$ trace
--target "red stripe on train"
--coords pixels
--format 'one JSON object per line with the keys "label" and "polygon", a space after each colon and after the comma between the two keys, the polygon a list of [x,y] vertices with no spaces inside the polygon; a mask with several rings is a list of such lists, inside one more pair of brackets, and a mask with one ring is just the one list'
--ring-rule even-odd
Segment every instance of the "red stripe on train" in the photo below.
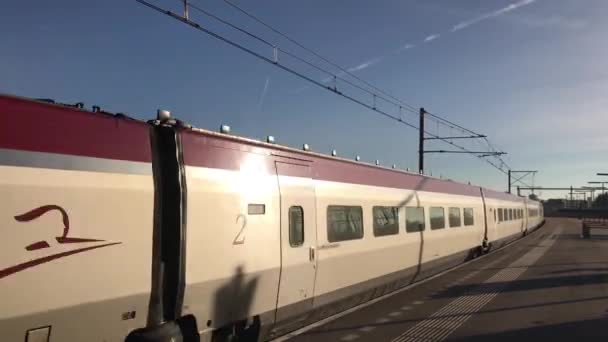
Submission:
{"label": "red stripe on train", "polygon": [[16,97],[0,95],[0,148],[93,157],[142,162],[151,162],[151,151],[148,126],[144,123],[115,117],[107,114],[86,112],[73,108],[24,99]]}
{"label": "red stripe on train", "polygon": [[[274,149],[263,145],[247,144],[232,140],[228,138],[191,131],[182,131],[182,140],[184,160],[185,164],[192,166],[224,169],[237,171],[241,169],[242,165],[253,160],[265,168],[270,173],[274,172],[274,162],[279,161],[290,161],[296,164],[308,164],[312,166],[312,178],[320,180],[405,189],[480,197],[479,187],[419,175],[381,168],[361,163],[350,162],[282,149],[278,147]],[[279,169],[279,174],[291,176],[299,176],[289,172],[288,168]]]}

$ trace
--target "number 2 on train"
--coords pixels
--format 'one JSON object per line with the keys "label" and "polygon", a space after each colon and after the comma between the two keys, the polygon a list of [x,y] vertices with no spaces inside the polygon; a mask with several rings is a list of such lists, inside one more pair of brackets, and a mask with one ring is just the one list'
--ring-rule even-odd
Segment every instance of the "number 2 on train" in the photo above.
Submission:
{"label": "number 2 on train", "polygon": [[245,228],[247,224],[246,216],[243,214],[239,214],[236,219],[236,221],[237,225],[240,219],[242,221],[242,225],[238,232],[233,241],[233,245],[237,245],[244,244],[245,242]]}

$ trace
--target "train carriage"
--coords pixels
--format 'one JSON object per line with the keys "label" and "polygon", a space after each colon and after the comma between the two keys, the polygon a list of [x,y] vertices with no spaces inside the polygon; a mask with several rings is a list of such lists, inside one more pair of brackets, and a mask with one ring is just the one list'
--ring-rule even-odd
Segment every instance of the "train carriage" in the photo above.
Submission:
{"label": "train carriage", "polygon": [[262,340],[272,338],[439,272],[521,237],[543,223],[542,206],[537,202],[475,186],[363,163],[191,127],[166,116],[146,123],[120,115],[9,96],[0,96],[0,117],[5,124],[0,127],[0,180],[3,245],[0,261],[0,295],[5,304],[0,311],[0,335],[12,340],[84,341],[93,339],[115,341],[183,335],[187,339],[226,340],[235,335]]}

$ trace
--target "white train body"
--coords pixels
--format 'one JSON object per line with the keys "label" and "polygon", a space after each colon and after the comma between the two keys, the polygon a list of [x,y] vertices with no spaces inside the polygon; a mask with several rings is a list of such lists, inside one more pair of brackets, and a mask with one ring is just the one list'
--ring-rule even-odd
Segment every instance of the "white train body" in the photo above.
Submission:
{"label": "white train body", "polygon": [[14,124],[0,126],[0,215],[3,238],[0,253],[0,335],[4,341],[124,341],[128,335],[153,330],[170,322],[179,322],[179,333],[191,340],[221,340],[234,333],[266,340],[462,263],[472,256],[510,242],[543,224],[542,205],[526,199],[472,186],[185,127],[168,122],[148,124],[127,118],[0,95],[0,119]]}

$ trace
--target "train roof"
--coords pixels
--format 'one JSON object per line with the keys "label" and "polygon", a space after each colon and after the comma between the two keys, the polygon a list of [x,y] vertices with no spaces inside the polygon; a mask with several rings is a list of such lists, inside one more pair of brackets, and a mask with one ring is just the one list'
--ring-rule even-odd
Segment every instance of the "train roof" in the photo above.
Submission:
{"label": "train roof", "polygon": [[[299,159],[306,162],[315,162],[315,169],[318,169],[315,178],[365,184],[435,192],[441,192],[480,197],[480,187],[399,169],[362,161],[343,158],[336,155],[328,155],[308,150],[302,150],[290,147],[239,136],[207,130],[180,123],[177,127],[190,135],[197,136],[201,135],[217,141],[222,141],[232,144],[248,146],[264,151],[273,156]],[[99,114],[125,120],[129,120],[135,123],[145,124],[145,121],[135,119],[121,113],[109,113],[95,106],[93,111],[85,110],[83,103],[71,104],[58,103],[48,99],[34,99],[0,94],[0,104],[19,102],[24,106],[32,106],[37,110],[48,108],[61,108],[72,111],[78,111],[84,114]],[[485,197],[508,201],[523,202],[525,198],[489,189],[483,188]]]}

